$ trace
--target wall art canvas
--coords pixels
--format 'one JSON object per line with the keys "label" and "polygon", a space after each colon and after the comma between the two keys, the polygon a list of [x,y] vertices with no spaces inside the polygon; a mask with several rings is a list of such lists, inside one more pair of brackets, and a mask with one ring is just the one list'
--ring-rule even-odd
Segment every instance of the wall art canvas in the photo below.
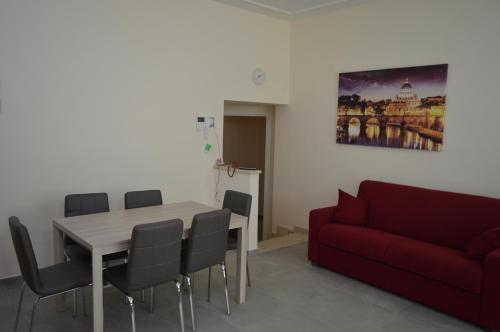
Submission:
{"label": "wall art canvas", "polygon": [[441,151],[443,147],[443,137],[445,125],[446,103],[446,96],[445,92],[448,68],[447,64],[434,65],[341,73],[339,77],[339,86],[337,118],[337,143],[344,144],[411,149],[416,150]]}

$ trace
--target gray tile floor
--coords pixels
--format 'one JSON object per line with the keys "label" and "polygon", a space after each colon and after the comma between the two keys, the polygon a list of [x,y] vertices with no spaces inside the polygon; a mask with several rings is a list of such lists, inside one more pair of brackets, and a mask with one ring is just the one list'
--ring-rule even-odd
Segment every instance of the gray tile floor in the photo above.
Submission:
{"label": "gray tile floor", "polygon": [[[232,303],[232,316],[226,316],[222,278],[220,273],[213,273],[212,302],[206,303],[207,274],[202,272],[195,276],[195,306],[199,331],[278,331],[389,332],[395,331],[463,332],[483,331],[477,327],[378,289],[327,270],[310,265],[307,259],[307,248],[306,243],[250,257],[253,286],[248,290],[247,301],[243,306]],[[148,314],[146,305],[136,300],[137,331],[179,331],[176,296],[173,284],[157,289],[157,308],[154,314]],[[81,310],[78,318],[72,319],[70,307],[64,312],[56,312],[52,299],[40,305],[35,325],[35,331],[67,332],[72,331],[91,331],[91,317],[82,317]],[[108,287],[105,291],[105,331],[130,331],[129,311],[118,291]],[[19,292],[19,280],[0,281],[0,331],[12,331]],[[30,307],[34,297],[28,290],[19,331],[28,331]],[[234,255],[228,254],[228,268],[233,277],[229,284],[234,285]],[[184,297],[185,318],[187,331],[191,327],[189,318],[187,297]],[[87,290],[89,303],[91,292]]]}

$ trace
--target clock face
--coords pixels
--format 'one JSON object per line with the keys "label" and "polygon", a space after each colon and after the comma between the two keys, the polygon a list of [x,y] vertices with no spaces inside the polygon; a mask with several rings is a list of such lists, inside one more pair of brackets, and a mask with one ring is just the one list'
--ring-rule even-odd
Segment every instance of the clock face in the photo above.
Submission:
{"label": "clock face", "polygon": [[266,81],[266,74],[264,70],[259,68],[256,68],[253,72],[253,82],[257,85],[263,85]]}

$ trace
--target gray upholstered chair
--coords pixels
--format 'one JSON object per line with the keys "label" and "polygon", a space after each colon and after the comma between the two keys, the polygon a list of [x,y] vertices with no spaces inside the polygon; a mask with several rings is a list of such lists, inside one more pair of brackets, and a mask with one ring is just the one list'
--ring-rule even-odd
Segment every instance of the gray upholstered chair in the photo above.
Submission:
{"label": "gray upholstered chair", "polygon": [[[124,197],[124,201],[125,209],[131,209],[162,205],[163,203],[162,195],[160,190],[144,190],[142,191],[133,191],[125,193]],[[154,303],[154,288],[150,288],[150,294],[149,298],[150,302],[149,305],[149,309],[150,313],[153,313],[155,308]],[[142,297],[142,302],[145,302],[145,294],[144,289],[141,293]]]}
{"label": "gray upholstered chair", "polygon": [[104,278],[125,294],[131,310],[132,332],[136,332],[134,308],[134,303],[132,293],[146,289],[169,282],[175,282],[177,290],[181,329],[184,332],[184,327],[181,286],[177,279],[180,273],[181,255],[181,248],[183,229],[183,222],[179,219],[174,220],[152,223],[135,226],[132,233],[132,236],[128,263],[108,268],[104,272]]}
{"label": "gray upholstered chair", "polygon": [[79,288],[91,285],[92,281],[92,272],[89,266],[78,261],[74,261],[58,264],[45,268],[39,269],[27,228],[21,223],[17,217],[14,216],[9,218],[9,226],[16,254],[24,281],[22,287],[15,322],[14,331],[17,331],[23,299],[24,292],[27,285],[37,296],[33,305],[29,332],[33,330],[34,320],[38,305],[41,300],[60,294],[72,291],[74,295],[73,298],[73,317],[77,315],[76,292]]}
{"label": "gray upholstered chair", "polygon": [[[227,208],[233,213],[243,216],[247,218],[247,229],[248,225],[251,211],[252,199],[251,194],[243,193],[231,190],[227,190],[225,193],[223,203],[223,208]],[[227,245],[227,250],[237,250],[237,241],[238,229],[231,229],[229,233]],[[251,286],[250,273],[248,259],[247,260],[246,267],[247,279],[247,283],[250,288]],[[211,271],[209,270],[208,300],[210,300],[210,287]]]}
{"label": "gray upholstered chair", "polygon": [[146,207],[152,206],[163,205],[162,195],[160,190],[145,190],[143,191],[137,191],[127,192],[124,197],[125,203],[125,209],[130,209]]}
{"label": "gray upholstered chair", "polygon": [[[65,196],[65,217],[71,217],[85,215],[108,212],[110,211],[109,207],[108,196],[106,193],[87,193],[85,194],[73,194]],[[91,265],[91,255],[90,251],[75,242],[70,237],[64,236],[64,251],[67,258],[71,260],[78,260]],[[123,251],[115,253],[102,256],[106,266],[109,261],[120,260],[126,259],[128,255],[127,251]]]}
{"label": "gray upholstered chair", "polygon": [[227,276],[225,262],[226,249],[231,213],[230,209],[224,209],[195,215],[189,232],[189,236],[183,249],[181,270],[188,288],[190,304],[192,324],[193,332],[196,328],[193,305],[193,295],[190,274],[215,265],[221,265],[224,281],[227,310],[227,314],[230,314]]}

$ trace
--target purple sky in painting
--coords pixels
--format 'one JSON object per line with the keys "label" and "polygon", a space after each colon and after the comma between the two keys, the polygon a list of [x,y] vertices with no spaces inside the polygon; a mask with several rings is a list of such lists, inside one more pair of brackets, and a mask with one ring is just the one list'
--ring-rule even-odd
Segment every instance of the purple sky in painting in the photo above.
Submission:
{"label": "purple sky in painting", "polygon": [[341,73],[339,76],[339,96],[344,95],[351,95],[355,93],[359,95],[364,99],[376,101],[383,99],[394,98],[395,95],[399,93],[400,88],[407,78],[413,87],[414,91],[420,98],[439,95],[444,97],[447,77],[447,73],[448,65],[438,65],[400,68],[381,70],[366,71],[347,73]]}

